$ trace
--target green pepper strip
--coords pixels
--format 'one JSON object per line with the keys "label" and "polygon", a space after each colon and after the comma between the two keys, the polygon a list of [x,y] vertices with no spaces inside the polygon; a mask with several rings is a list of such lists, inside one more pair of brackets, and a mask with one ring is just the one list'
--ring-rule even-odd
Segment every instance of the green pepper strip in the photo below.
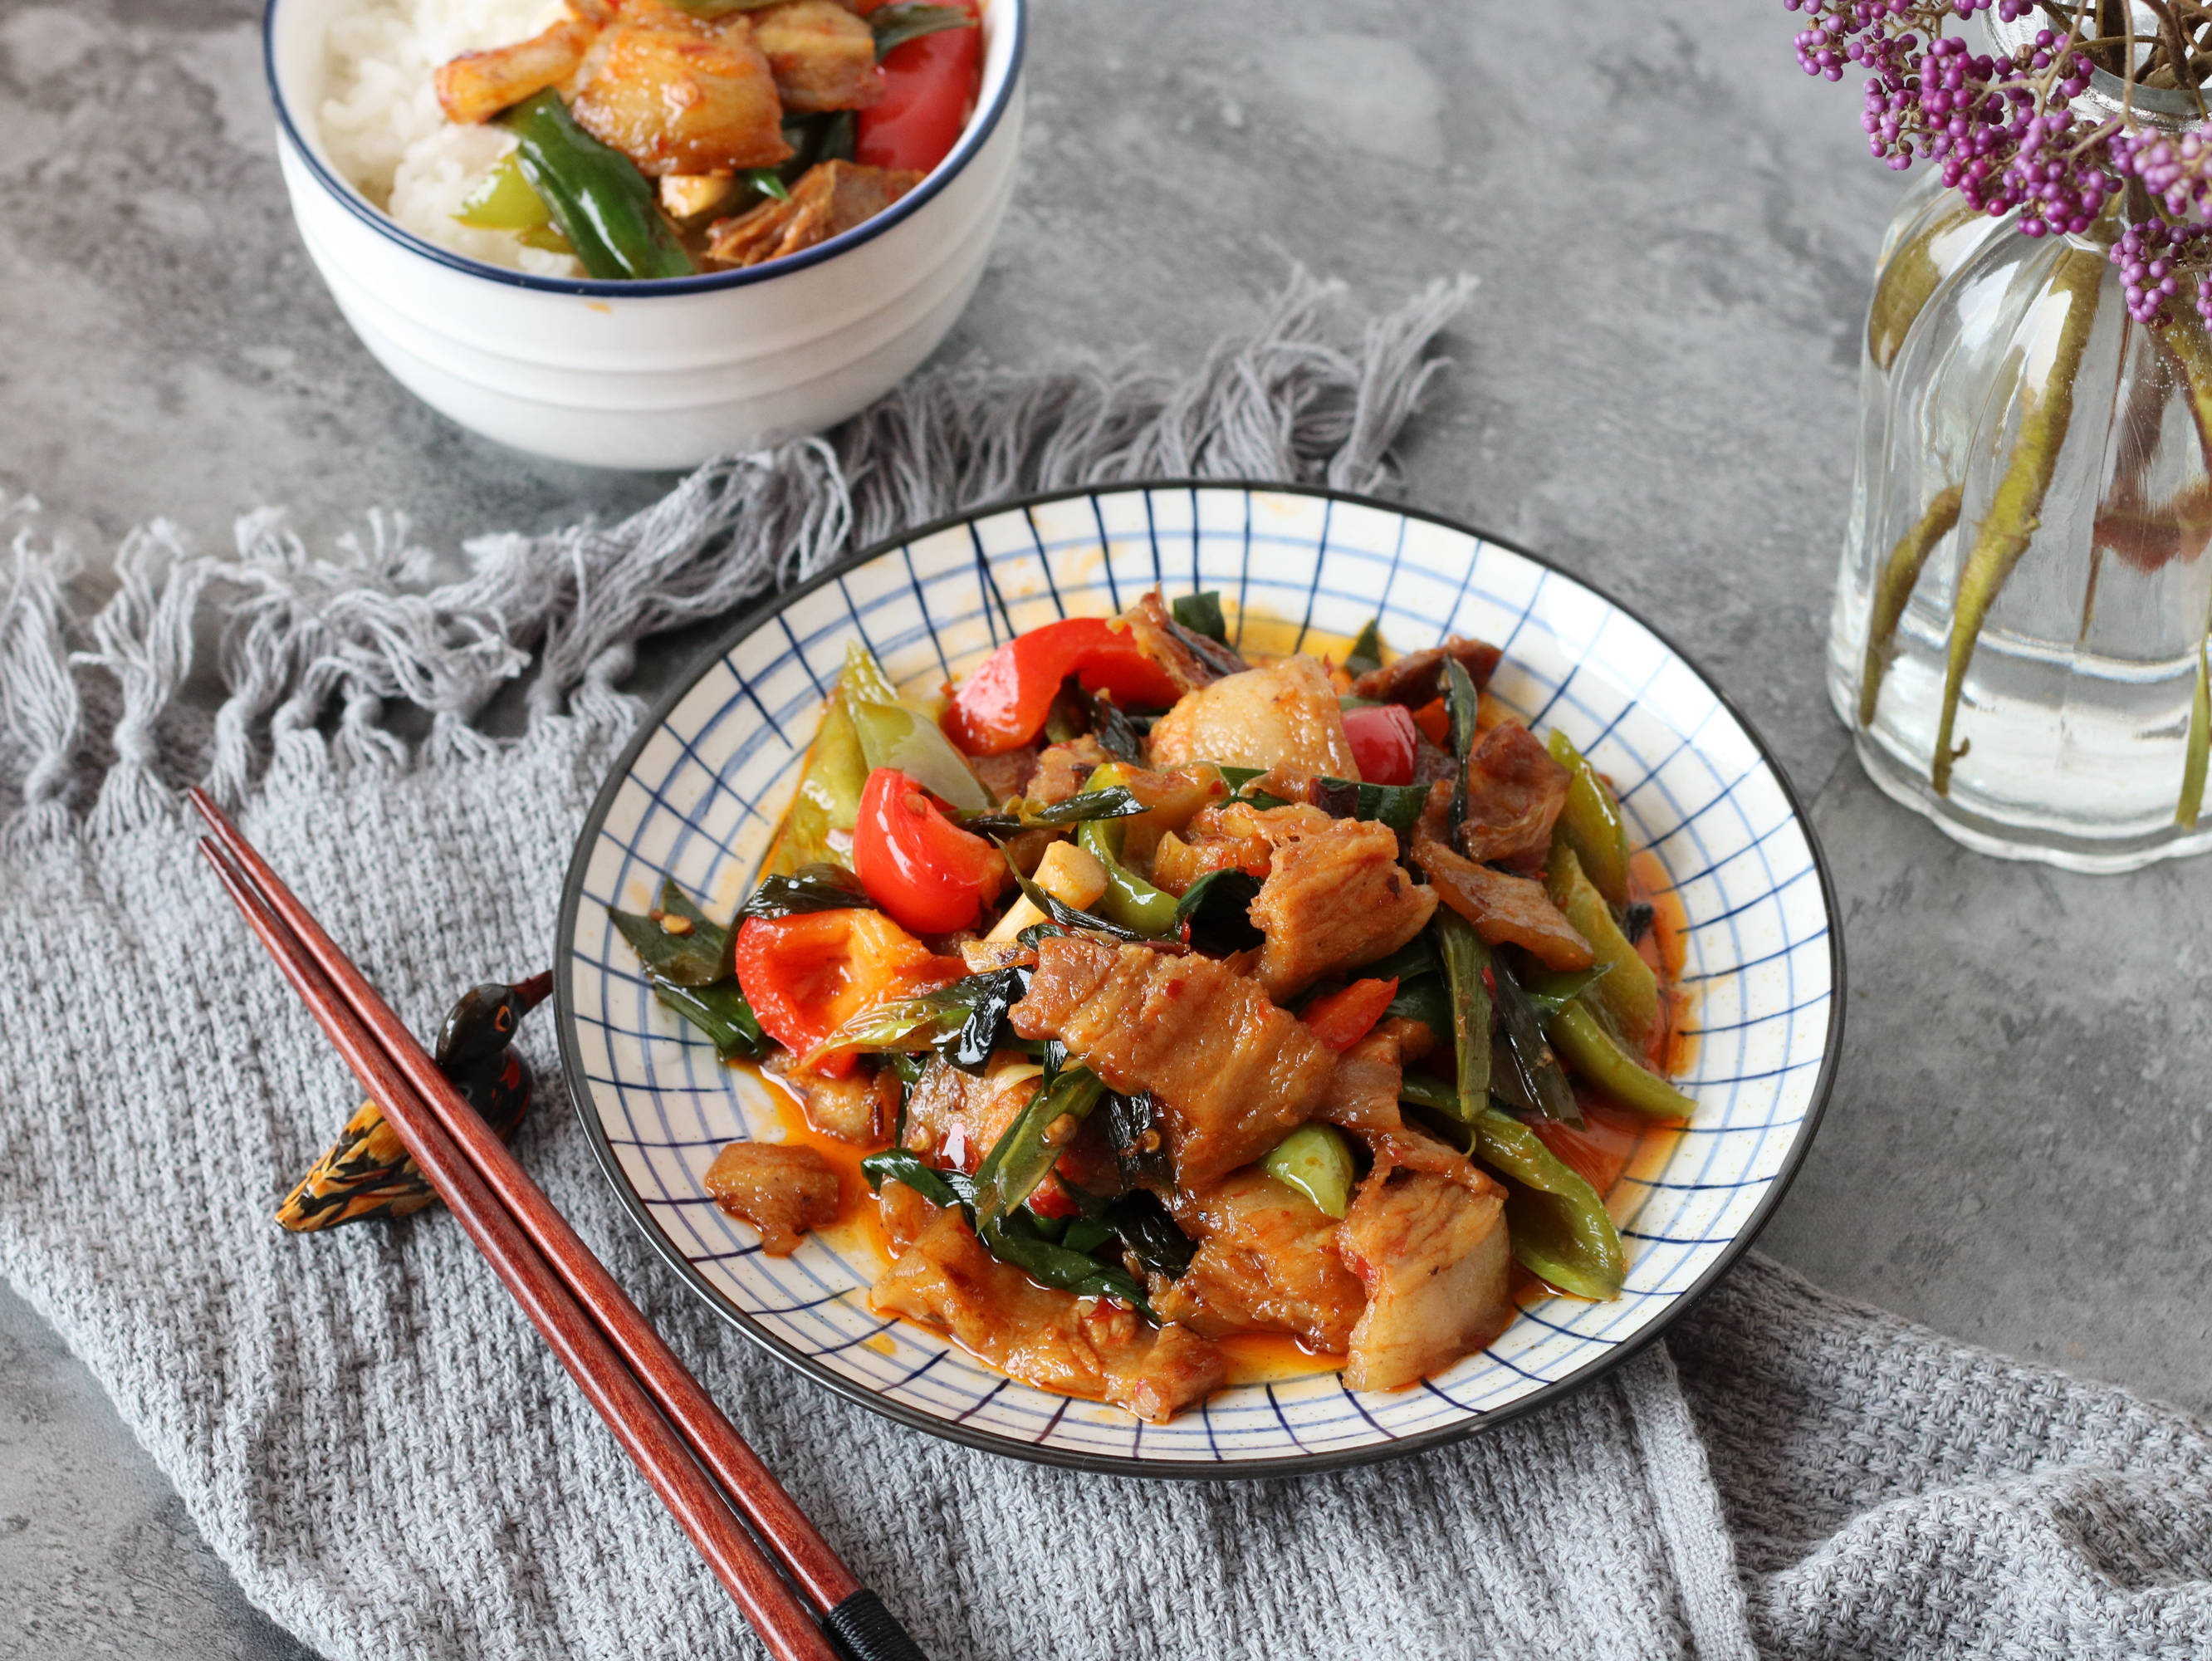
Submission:
{"label": "green pepper strip", "polygon": [[1875,368],[1887,371],[1899,353],[1911,328],[1949,271],[1937,258],[1933,246],[1940,239],[1978,216],[1978,212],[1961,199],[1938,216],[1923,232],[1897,249],[1884,267],[1870,305],[1868,323],[1868,350]]}
{"label": "green pepper strip", "polygon": [[1960,514],[1963,487],[1953,484],[1937,493],[1919,519],[1899,539],[1885,561],[1874,590],[1860,693],[1859,719],[1862,727],[1872,726],[1881,685],[1894,654],[1894,639],[1908,600],[1933,550],[1954,528]]}
{"label": "green pepper strip", "polygon": [[1595,965],[1606,972],[1588,995],[1631,1043],[1641,1043],[1651,1031],[1660,1015],[1660,992],[1656,975],[1618,925],[1614,915],[1583,867],[1573,847],[1563,837],[1556,837],[1547,862],[1547,888],[1553,902],[1590,945]]}
{"label": "green pepper strip", "polygon": [[1954,760],[1954,732],[1966,674],[1986,618],[2003,585],[2027,549],[2039,524],[2039,509],[2053,478],[2072,414],[2074,386],[2099,309],[2100,289],[2107,262],[2104,252],[2069,247],[2057,257],[2049,288],[2065,305],[2045,380],[2027,396],[2009,460],[1993,493],[1960,578],[1950,637],[1946,678],[1931,769],[1931,786],[1937,795],[1947,795]]}
{"label": "green pepper strip", "polygon": [[1482,976],[1491,959],[1490,947],[1458,913],[1439,906],[1431,925],[1441,949],[1449,992],[1452,1028],[1457,1063],[1454,1116],[1472,1123],[1488,1110],[1492,1056],[1492,1000]]}
{"label": "green pepper strip", "polygon": [[1625,823],[1610,788],[1564,732],[1554,728],[1547,739],[1551,756],[1573,775],[1555,830],[1555,837],[1563,837],[1578,857],[1583,869],[1608,904],[1626,904],[1629,852]]}
{"label": "green pepper strip", "polygon": [[1326,1215],[1340,1220],[1346,1214],[1356,1175],[1350,1149],[1342,1133],[1331,1125],[1313,1121],[1291,1131],[1261,1160],[1261,1169],[1269,1176],[1301,1193]]}
{"label": "green pepper strip", "polygon": [[[1101,861],[1108,878],[1108,889],[1093,908],[1098,915],[1150,938],[1164,938],[1177,932],[1179,899],[1128,870],[1120,861],[1126,837],[1126,826],[1111,818],[1085,821],[1076,826],[1076,843]],[[1093,789],[1120,788],[1127,772],[1111,764],[1095,771],[1091,782]]]}
{"label": "green pepper strip", "polygon": [[795,800],[775,848],[771,870],[776,874],[789,876],[807,864],[833,861],[836,856],[828,840],[830,831],[853,831],[870,769],[851,710],[858,704],[896,703],[897,694],[871,652],[857,640],[848,642],[845,666],[826,703],[820,728],[806,757]]}
{"label": "green pepper strip", "polygon": [[1455,849],[1464,851],[1462,830],[1468,802],[1468,759],[1477,740],[1480,704],[1479,691],[1465,667],[1455,657],[1445,660],[1445,688],[1449,720],[1449,736],[1454,770],[1449,821],[1449,841]]}
{"label": "green pepper strip", "polygon": [[577,125],[556,94],[549,88],[519,104],[497,119],[517,137],[522,172],[544,203],[591,277],[647,279],[694,275],[697,269],[655,202],[653,187],[628,157],[587,134]]}
{"label": "green pepper strip", "polygon": [[1644,1116],[1670,1121],[1688,1119],[1695,1111],[1695,1103],[1662,1078],[1644,1068],[1619,1045],[1586,1002],[1578,998],[1566,1003],[1545,1019],[1545,1033],[1561,1058],[1609,1098]]}
{"label": "green pepper strip", "polygon": [[1548,1284],[1575,1295],[1605,1302],[1617,1296],[1625,1281],[1627,1266],[1618,1232],[1593,1185],[1557,1157],[1526,1124],[1506,1114],[1487,1109],[1476,1122],[1476,1157],[1508,1180],[1506,1211],[1510,1244],[1516,1259]]}

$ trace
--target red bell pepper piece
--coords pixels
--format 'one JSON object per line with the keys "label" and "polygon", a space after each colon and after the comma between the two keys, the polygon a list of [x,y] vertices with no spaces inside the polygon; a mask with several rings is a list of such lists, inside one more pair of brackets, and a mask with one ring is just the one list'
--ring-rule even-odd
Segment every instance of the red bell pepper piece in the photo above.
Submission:
{"label": "red bell pepper piece", "polygon": [[[863,164],[894,169],[931,170],[949,154],[960,136],[976,92],[981,40],[980,26],[944,29],[907,42],[884,55],[878,66],[885,90],[878,102],[857,113],[854,159]],[[973,0],[953,0],[973,16],[978,14]]]}
{"label": "red bell pepper piece", "polygon": [[1445,699],[1438,697],[1413,713],[1413,718],[1418,729],[1439,748],[1449,748],[1449,715]]}
{"label": "red bell pepper piece", "polygon": [[1179,690],[1162,668],[1142,651],[1131,634],[1097,618],[1079,618],[1042,625],[1009,642],[970,675],[957,693],[944,725],[955,743],[968,755],[988,756],[1012,751],[1030,741],[1039,732],[1063,681],[1073,673],[1087,691],[1109,692],[1122,706],[1167,707],[1176,702]]}
{"label": "red bell pepper piece", "polygon": [[1391,704],[1350,709],[1343,713],[1343,724],[1362,782],[1382,785],[1402,786],[1413,782],[1419,731],[1411,714],[1402,706]]}
{"label": "red bell pepper piece", "polygon": [[945,934],[971,927],[980,919],[985,903],[996,895],[1006,876],[1004,859],[990,843],[953,824],[912,777],[890,768],[872,770],[862,794],[854,833],[853,867],[871,897],[901,924],[918,934]]}
{"label": "red bell pepper piece", "polygon": [[1372,1031],[1396,995],[1399,982],[1395,979],[1362,979],[1318,999],[1306,1007],[1302,1018],[1316,1037],[1327,1045],[1340,1052],[1350,1049]]}
{"label": "red bell pepper piece", "polygon": [[[863,908],[745,920],[733,950],[737,976],[748,1002],[768,1034],[796,1055],[804,1055],[850,1019],[878,1003],[927,991],[962,978],[968,971],[962,959],[933,954],[889,916]],[[824,1059],[818,1070],[827,1076],[843,1076],[854,1065],[858,1052],[845,1051]]]}

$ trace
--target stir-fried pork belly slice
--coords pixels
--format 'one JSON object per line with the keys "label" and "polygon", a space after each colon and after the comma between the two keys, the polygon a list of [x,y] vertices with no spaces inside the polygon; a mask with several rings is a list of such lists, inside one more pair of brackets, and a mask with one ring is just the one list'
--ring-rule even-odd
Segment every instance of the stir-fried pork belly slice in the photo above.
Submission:
{"label": "stir-fried pork belly slice", "polygon": [[446,63],[436,71],[434,81],[439,102],[450,120],[461,124],[480,124],[542,90],[562,84],[574,74],[600,32],[599,23],[569,16],[530,39],[501,47],[464,53]]}
{"label": "stir-fried pork belly slice", "polygon": [[1447,660],[1456,660],[1465,667],[1478,690],[1486,684],[1503,657],[1500,649],[1486,642],[1453,636],[1438,647],[1410,653],[1391,663],[1359,675],[1352,683],[1352,694],[1370,702],[1399,703],[1418,708],[1428,703],[1445,691]]}
{"label": "stir-fried pork belly slice", "polygon": [[769,62],[751,40],[750,25],[741,15],[708,26],[657,0],[630,0],[617,21],[600,33],[579,67],[570,112],[580,127],[629,157],[647,175],[719,173],[780,164],[793,153],[781,134],[781,108]]}
{"label": "stir-fried pork belly slice", "polygon": [[837,1175],[817,1152],[806,1147],[741,1141],[726,1147],[710,1166],[703,1181],[720,1209],[751,1225],[760,1232],[763,1251],[775,1256],[790,1256],[806,1231],[834,1222],[838,1213],[840,1187]]}
{"label": "stir-fried pork belly slice", "polygon": [[1188,693],[1155,724],[1151,735],[1151,755],[1158,766],[1205,759],[1230,765],[1268,769],[1281,764],[1356,781],[1359,774],[1344,728],[1340,702],[1322,665],[1303,654],[1259,669],[1245,670]]}
{"label": "stir-fried pork belly slice", "polygon": [[[1400,1032],[1379,1027],[1340,1056],[1331,1085],[1316,1116],[1342,1128],[1364,1134],[1381,1135],[1396,1131],[1404,1125],[1398,1098],[1403,1075]],[[1392,1028],[1415,1024],[1392,1021]]]}
{"label": "stir-fried pork belly slice", "polygon": [[1236,1171],[1215,1185],[1179,1195],[1174,1209],[1179,1224],[1200,1244],[1188,1270],[1174,1282],[1154,1275],[1151,1293],[1156,1311],[1211,1338],[1247,1329],[1290,1332],[1313,1348],[1342,1354],[1364,1307],[1365,1293],[1336,1249],[1337,1223],[1302,1195],[1255,1168]]}
{"label": "stir-fried pork belly slice", "polygon": [[1042,1068],[1017,1050],[995,1055],[985,1074],[978,1077],[933,1056],[908,1096],[905,1144],[908,1148],[945,1165],[972,1171],[1026,1105],[1034,1092]]}
{"label": "stir-fried pork belly slice", "polygon": [[1550,845],[1553,826],[1565,800],[1573,776],[1521,722],[1508,721],[1485,733],[1470,754],[1468,769],[1468,804],[1461,834],[1465,855],[1478,862],[1541,861]]}
{"label": "stir-fried pork belly slice", "polygon": [[980,975],[1010,967],[1033,967],[1036,961],[1035,951],[1015,941],[993,941],[969,936],[958,941],[957,951],[970,975]]}
{"label": "stir-fried pork belly slice", "polygon": [[988,757],[968,757],[969,767],[987,793],[998,803],[1024,794],[1040,763],[1039,750],[1032,745]]}
{"label": "stir-fried pork belly slice", "polygon": [[1236,869],[1264,879],[1272,867],[1275,842],[1291,824],[1326,824],[1328,817],[1316,809],[1298,806],[1264,811],[1240,802],[1200,809],[1181,830],[1162,837],[1155,850],[1152,881],[1158,886],[1178,895],[1211,872]]}
{"label": "stir-fried pork belly slice", "polygon": [[874,217],[911,189],[924,176],[920,171],[884,168],[842,161],[828,161],[811,167],[783,201],[769,200],[734,218],[716,222],[709,229],[708,255],[726,264],[747,267],[787,256],[820,244]]}
{"label": "stir-fried pork belly slice", "polygon": [[1029,993],[1010,1013],[1013,1026],[1024,1038],[1059,1038],[1113,1089],[1128,1094],[1148,1091],[1161,1106],[1177,1182],[1187,1187],[1202,1186],[1260,1157],[1288,1131],[1311,1117],[1328,1092],[1337,1057],[1293,1016],[1274,1005],[1256,982],[1208,958],[1074,937],[1048,937],[1038,943],[1038,966]]}
{"label": "stir-fried pork belly slice", "polygon": [[939,1215],[939,1209],[917,1191],[895,1178],[883,1182],[876,1195],[878,1214],[894,1257],[905,1252]]}
{"label": "stir-fried pork belly slice", "polygon": [[1439,782],[1432,789],[1412,840],[1412,859],[1428,877],[1440,900],[1463,916],[1487,942],[1524,946],[1550,969],[1572,970],[1589,967],[1595,957],[1588,942],[1552,902],[1542,882],[1499,871],[1464,858],[1445,843],[1451,786]]}
{"label": "stir-fried pork belly slice", "polygon": [[1155,1330],[1117,1305],[1039,1287],[1019,1270],[989,1256],[957,1210],[939,1212],[875,1283],[870,1299],[875,1310],[921,1321],[949,1333],[962,1347],[1018,1380],[1044,1389],[1112,1402],[1157,1422],[1212,1391],[1227,1376],[1224,1357],[1203,1338],[1172,1325]]}
{"label": "stir-fried pork belly slice", "polygon": [[1082,793],[1091,772],[1113,759],[1094,735],[1086,733],[1069,740],[1048,746],[1038,756],[1037,764],[1024,788],[1029,800],[1042,804],[1057,803]]}
{"label": "stir-fried pork belly slice", "polygon": [[868,108],[882,100],[885,83],[878,70],[874,33],[868,24],[836,0],[790,0],[750,14],[754,41],[769,62],[781,102],[787,113]]}
{"label": "stir-fried pork belly slice", "polygon": [[[1351,970],[1392,952],[1419,934],[1438,903],[1434,889],[1417,884],[1398,861],[1397,834],[1376,822],[1322,817],[1317,825],[1304,818],[1275,841],[1270,868],[1249,910],[1250,920],[1266,936],[1257,973],[1271,996],[1289,999],[1326,973]],[[1272,812],[1311,814],[1316,810],[1291,808]]]}
{"label": "stir-fried pork belly slice", "polygon": [[1461,1177],[1405,1168],[1381,1153],[1337,1233],[1338,1249],[1364,1285],[1367,1304],[1350,1336],[1345,1383],[1356,1390],[1393,1390],[1431,1376],[1489,1341],[1505,1327],[1513,1310],[1509,1291],[1510,1251],[1502,1188],[1468,1165]]}
{"label": "stir-fried pork belly slice", "polygon": [[879,1144],[886,1136],[898,1106],[898,1079],[888,1068],[872,1070],[864,1065],[842,1078],[830,1078],[801,1066],[796,1057],[777,1048],[763,1062],[763,1068],[781,1081],[798,1099],[808,1123],[817,1132],[863,1147]]}
{"label": "stir-fried pork belly slice", "polygon": [[1129,1326],[1130,1332],[1104,1351],[1109,1365],[1105,1399],[1136,1416],[1155,1423],[1164,1423],[1186,1407],[1204,1399],[1227,1381],[1226,1357],[1215,1344],[1182,1324],[1171,1323],[1154,1330],[1144,1326],[1132,1312],[1111,1307],[1104,1318]]}
{"label": "stir-fried pork belly slice", "polygon": [[1159,665],[1180,691],[1187,693],[1249,667],[1233,648],[1176,624],[1158,588],[1147,593],[1115,620],[1129,630],[1141,650]]}
{"label": "stir-fried pork belly slice", "polygon": [[1428,1058],[1437,1044],[1439,1037],[1422,1020],[1401,1016],[1385,1019],[1374,1029],[1376,1036],[1386,1036],[1394,1039],[1398,1046],[1398,1060],[1401,1068],[1417,1065]]}
{"label": "stir-fried pork belly slice", "polygon": [[1433,892],[1413,882],[1399,862],[1396,834],[1377,822],[1333,818],[1318,808],[1300,804],[1266,809],[1235,803],[1198,812],[1179,836],[1163,837],[1154,856],[1153,881],[1177,895],[1210,872],[1237,868],[1264,879],[1249,918],[1266,937],[1257,972],[1272,997],[1286,1000],[1328,972],[1353,969],[1400,948],[1424,928],[1437,901]]}

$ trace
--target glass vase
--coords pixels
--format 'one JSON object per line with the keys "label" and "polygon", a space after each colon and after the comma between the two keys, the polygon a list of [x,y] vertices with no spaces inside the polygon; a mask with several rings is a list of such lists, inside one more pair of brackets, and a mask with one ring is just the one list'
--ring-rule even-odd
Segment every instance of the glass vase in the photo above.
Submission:
{"label": "glass vase", "polygon": [[1882,247],[1864,345],[1857,470],[1831,631],[1828,684],[1868,773],[1885,791],[1981,851],[2100,873],[2212,847],[2212,823],[2201,819],[2209,727],[2205,640],[2212,612],[2212,340],[2185,295],[2160,327],[2131,319],[2108,250],[2118,228],[2110,221],[2085,235],[2029,238],[1979,215],[1931,179],[1905,198]]}

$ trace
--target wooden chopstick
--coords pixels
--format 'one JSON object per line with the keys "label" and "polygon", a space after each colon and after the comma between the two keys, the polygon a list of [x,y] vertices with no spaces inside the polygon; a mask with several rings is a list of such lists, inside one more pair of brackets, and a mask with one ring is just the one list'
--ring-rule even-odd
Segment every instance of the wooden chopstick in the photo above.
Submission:
{"label": "wooden chopstick", "polygon": [[[812,1658],[832,1655],[806,1612],[724,1505],[726,1499],[754,1525],[847,1652],[864,1661],[921,1661],[921,1652],[873,1593],[859,1582],[629,1298],[356,967],[231,822],[199,791],[191,798],[215,834],[202,845],[251,925],[390,1119],[405,1145],[757,1628],[777,1654]],[[690,1457],[707,1465],[723,1492],[703,1484]]]}

